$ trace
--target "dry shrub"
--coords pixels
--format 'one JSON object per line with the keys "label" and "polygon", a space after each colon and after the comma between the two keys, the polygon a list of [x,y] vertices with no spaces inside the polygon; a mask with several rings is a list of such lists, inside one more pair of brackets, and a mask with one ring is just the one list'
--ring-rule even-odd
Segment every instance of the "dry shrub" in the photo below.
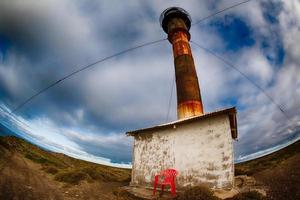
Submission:
{"label": "dry shrub", "polygon": [[109,174],[110,173],[105,173],[105,171],[104,170],[100,170],[96,167],[84,167],[86,168],[82,168],[81,171],[87,174],[94,180],[109,181],[113,180],[114,177]]}
{"label": "dry shrub", "polygon": [[268,189],[267,194],[268,198],[276,200],[296,200],[300,199],[300,156],[298,155],[291,158],[284,163],[277,167],[271,170],[267,170],[257,175],[257,179],[261,181],[266,185],[270,188]]}
{"label": "dry shrub", "polygon": [[127,191],[123,189],[119,188],[117,190],[116,188],[113,192],[113,193],[117,198],[119,200],[144,200],[141,198],[139,198],[131,194]]}
{"label": "dry shrub", "polygon": [[63,172],[59,172],[59,173],[55,175],[55,180],[62,182],[68,183],[71,184],[78,184],[80,181],[85,180],[89,180],[91,179],[88,174],[85,173],[78,170],[71,170],[69,171]]}
{"label": "dry shrub", "polygon": [[87,166],[89,167],[85,167],[78,169],[81,171],[87,174],[94,180],[99,180],[105,182],[115,181],[116,182],[129,182],[131,177],[130,178],[130,173],[124,173],[124,171],[120,171],[120,170],[107,167]]}
{"label": "dry shrub", "polygon": [[265,200],[267,199],[258,192],[256,191],[249,191],[251,192],[246,192],[238,194],[232,198],[226,199],[229,200]]}
{"label": "dry shrub", "polygon": [[236,167],[234,171],[235,175],[236,176],[243,175],[247,175],[250,173],[245,169],[244,169],[240,166],[238,167]]}
{"label": "dry shrub", "polygon": [[43,170],[48,173],[53,174],[53,175],[58,173],[58,169],[56,167],[48,166],[43,166],[42,170]]}
{"label": "dry shrub", "polygon": [[177,200],[219,200],[219,198],[215,197],[213,193],[208,187],[204,186],[195,186],[197,187],[193,187],[186,190],[181,194],[178,195]]}

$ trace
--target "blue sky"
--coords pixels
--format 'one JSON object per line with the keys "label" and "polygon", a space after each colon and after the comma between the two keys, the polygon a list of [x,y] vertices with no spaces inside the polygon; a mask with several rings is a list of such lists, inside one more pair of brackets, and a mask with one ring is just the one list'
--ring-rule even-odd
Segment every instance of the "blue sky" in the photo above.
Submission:
{"label": "blue sky", "polygon": [[[204,0],[178,1],[153,0],[145,1],[132,0],[128,1],[99,1],[47,0],[43,1],[1,0],[0,8],[0,123],[32,142],[51,150],[61,152],[71,156],[100,163],[130,168],[132,145],[132,138],[124,136],[126,131],[165,123],[174,72],[174,68],[171,45],[166,41],[128,53],[106,61],[72,77],[36,98],[13,115],[7,115],[10,111],[27,98],[54,81],[82,66],[114,53],[145,42],[167,38],[159,24],[160,12],[171,6],[178,6],[187,10],[195,21],[240,1],[235,0],[213,1]],[[299,138],[300,122],[300,47],[300,4],[298,0],[282,1],[255,0],[191,27],[192,40],[214,51],[235,65],[253,81],[261,86],[287,113],[289,121],[265,95],[238,73],[210,54],[191,44],[198,75],[205,112],[209,112],[236,105],[238,113],[239,140],[235,142],[235,157],[237,161],[253,158],[278,149]],[[168,121],[176,120],[176,96],[173,95],[170,113]]]}

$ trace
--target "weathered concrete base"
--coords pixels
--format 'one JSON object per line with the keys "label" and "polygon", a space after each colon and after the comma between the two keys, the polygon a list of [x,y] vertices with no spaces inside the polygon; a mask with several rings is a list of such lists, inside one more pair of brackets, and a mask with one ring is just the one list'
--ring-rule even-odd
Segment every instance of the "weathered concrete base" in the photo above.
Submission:
{"label": "weathered concrete base", "polygon": [[[242,176],[236,176],[235,179],[235,184],[233,189],[229,190],[214,190],[214,195],[221,199],[231,198],[232,197],[240,193],[252,191],[256,191],[260,193],[264,196],[266,196],[266,194],[267,188],[264,186],[258,183],[257,182],[253,177],[249,177],[249,176],[244,175]],[[122,190],[124,190],[137,197],[144,199],[166,200],[173,199],[172,195],[169,191],[165,191],[161,197],[159,189],[158,189],[157,193],[154,197],[152,188],[125,186],[127,187],[122,187]],[[177,191],[177,195],[178,194],[182,193],[182,191]]]}
{"label": "weathered concrete base", "polygon": [[174,198],[169,191],[164,191],[163,195],[162,193],[161,195],[161,191],[158,189],[155,196],[153,194],[153,189],[149,188],[138,187],[126,186],[124,187],[121,188],[121,189],[126,191],[133,195],[134,196],[147,200],[169,200]]}
{"label": "weathered concrete base", "polygon": [[216,190],[214,191],[214,195],[221,199],[231,198],[232,197],[240,193],[248,192],[252,191],[256,191],[263,195],[263,196],[267,196],[266,195],[267,188],[264,186],[260,184],[252,177],[244,175],[240,176],[236,176],[235,179],[235,184],[233,189],[229,191],[225,190]]}
{"label": "weathered concrete base", "polygon": [[155,176],[163,170],[171,168],[175,169],[179,172],[176,177],[177,189],[198,186],[204,184],[213,189],[217,189],[232,190],[234,183],[234,165],[232,131],[231,120],[230,116],[235,114],[235,109],[228,109],[222,111],[186,119],[155,127],[139,130],[134,135],[134,141],[133,160],[131,186],[147,187],[151,187]]}

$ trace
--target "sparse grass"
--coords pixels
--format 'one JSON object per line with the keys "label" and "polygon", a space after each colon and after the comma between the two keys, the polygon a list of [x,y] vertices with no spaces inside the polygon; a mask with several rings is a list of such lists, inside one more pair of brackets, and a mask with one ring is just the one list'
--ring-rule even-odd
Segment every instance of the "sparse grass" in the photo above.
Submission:
{"label": "sparse grass", "polygon": [[4,139],[5,138],[1,136],[0,139],[0,146],[5,147],[3,148],[9,149],[10,146],[9,145]]}
{"label": "sparse grass", "polygon": [[34,153],[29,152],[25,154],[25,156],[26,158],[31,160],[37,163],[44,164],[55,164],[49,160],[48,159],[43,157],[44,156],[40,156]]}
{"label": "sparse grass", "polygon": [[87,180],[91,180],[91,179],[88,174],[85,173],[79,170],[68,170],[70,171],[65,171],[57,173],[55,176],[55,180],[62,182],[63,182],[75,185],[79,184],[80,181]]}
{"label": "sparse grass", "polygon": [[92,179],[96,180],[109,181],[115,178],[109,173],[107,173],[103,170],[96,167],[85,167],[84,169],[83,167],[81,171],[89,175]]}
{"label": "sparse grass", "polygon": [[[104,169],[101,167],[89,166],[91,167],[78,168],[64,169],[60,169],[56,171],[55,180],[71,184],[78,184],[79,182],[84,180],[88,181],[92,181],[92,180],[96,181],[113,182],[124,182],[128,180],[130,176],[130,175],[123,172],[123,174],[119,173],[118,174],[116,170],[111,170],[110,168]],[[49,172],[49,166],[47,171],[49,174],[53,171],[50,167],[50,171]]]}
{"label": "sparse grass", "polygon": [[269,187],[267,194],[268,199],[281,200],[291,200],[300,199],[300,160],[300,141],[298,141],[293,144],[281,150],[264,157],[242,163],[236,165],[235,170],[236,175],[245,175],[254,176],[256,180]]}
{"label": "sparse grass", "polygon": [[117,198],[119,200],[143,200],[145,199],[139,198],[133,195],[126,191],[119,188],[115,190],[114,189],[113,193]]}
{"label": "sparse grass", "polygon": [[288,147],[283,149],[279,151],[266,156],[245,162],[241,163],[235,165],[235,175],[245,175],[252,176],[252,175],[261,171],[268,170],[272,169],[279,165],[286,160],[294,155],[299,154],[300,152],[300,141],[298,141]]}
{"label": "sparse grass", "polygon": [[[88,162],[72,158],[59,153],[55,153],[43,150],[36,146],[27,142],[22,139],[11,136],[7,136],[3,137],[0,137],[0,154],[2,150],[8,149],[11,151],[16,151],[24,155],[24,157],[36,163],[41,164],[43,170],[50,174],[55,175],[55,180],[71,184],[77,184],[83,180],[92,181],[90,180],[105,181],[126,182],[130,182],[131,171],[128,169],[123,169],[101,165]],[[1,166],[1,155],[0,157],[0,168]]]}
{"label": "sparse grass", "polygon": [[178,195],[177,200],[219,200],[219,198],[215,197],[213,194],[213,193],[208,187],[204,186],[197,186],[186,190],[181,194]]}
{"label": "sparse grass", "polygon": [[[73,185],[79,184],[82,181],[121,182],[130,182],[131,171],[128,169],[123,169],[106,166],[92,163],[76,159],[57,153],[46,151],[19,138],[13,137],[0,137],[0,170],[1,168],[1,163],[5,163],[6,158],[13,154],[13,152],[17,152],[33,162],[40,164],[43,170],[48,173],[53,175],[55,180]],[[251,175],[271,188],[268,193],[268,199],[282,200],[280,199],[289,200],[300,199],[299,187],[300,173],[299,164],[300,140],[294,144],[284,149],[267,156],[236,165],[235,173],[238,175]],[[213,196],[212,192],[207,187],[195,187],[188,190],[178,196],[176,200],[191,200],[195,199],[200,200],[218,200],[218,198]],[[252,192],[240,194],[228,200],[263,200],[264,198]],[[123,191],[115,190],[114,194],[121,200],[141,200]]]}
{"label": "sparse grass", "polygon": [[59,171],[56,167],[50,166],[43,166],[42,169],[43,170],[48,173],[53,175],[58,173]]}
{"label": "sparse grass", "polygon": [[255,177],[262,182],[271,189],[267,190],[267,195],[269,199],[284,200],[293,200],[300,199],[300,155],[296,155],[298,156],[294,156],[272,170],[267,170],[257,174],[255,174]]}
{"label": "sparse grass", "polygon": [[130,179],[130,171],[121,169],[105,167],[101,166],[88,166],[90,167],[85,167],[80,170],[88,174],[91,178],[95,180],[108,181],[124,182],[128,182]]}
{"label": "sparse grass", "polygon": [[237,195],[232,198],[226,199],[227,200],[266,200],[266,198],[256,191],[249,191],[251,192],[247,192],[241,193]]}

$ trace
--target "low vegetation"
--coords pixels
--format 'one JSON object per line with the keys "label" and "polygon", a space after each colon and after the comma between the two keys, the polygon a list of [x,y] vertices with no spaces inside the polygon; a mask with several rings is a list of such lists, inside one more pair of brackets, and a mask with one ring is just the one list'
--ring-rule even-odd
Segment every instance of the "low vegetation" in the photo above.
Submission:
{"label": "low vegetation", "polygon": [[266,197],[263,196],[259,193],[255,191],[249,191],[251,192],[246,192],[238,194],[232,198],[226,199],[227,200],[267,200]]}
{"label": "low vegetation", "polygon": [[[205,186],[195,186],[197,187],[192,187],[182,192],[177,192],[177,197],[173,198],[175,200],[221,200],[221,199],[215,196],[212,190]],[[255,191],[249,191],[251,192],[247,192],[241,193],[231,198],[224,199],[227,200],[268,200],[268,199],[259,193]],[[117,189],[113,192],[117,199],[120,200],[144,200],[141,198],[137,197],[126,191],[122,189]],[[170,200],[170,196],[166,197],[162,196],[163,197],[157,197],[156,200],[166,200],[166,199]]]}
{"label": "low vegetation", "polygon": [[215,197],[213,193],[208,187],[204,186],[196,186],[198,187],[193,187],[188,189],[181,194],[178,195],[177,200],[212,200],[217,200],[220,198]]}
{"label": "low vegetation", "polygon": [[43,165],[42,170],[48,173],[53,175],[57,174],[59,170],[55,167],[51,166],[44,166]]}
{"label": "low vegetation", "polygon": [[91,167],[74,168],[70,168],[58,170],[56,172],[51,168],[47,168],[46,172],[50,173],[53,172],[52,174],[55,174],[55,180],[71,184],[77,184],[84,180],[89,181],[95,180],[105,182],[129,182],[130,178],[130,174],[128,173],[124,173],[124,171],[115,170],[107,168],[103,169],[102,167],[89,166]]}
{"label": "low vegetation", "polygon": [[[176,200],[222,200],[215,196],[214,196],[213,192],[208,188],[204,186],[196,186],[198,187],[193,187],[184,191],[183,193],[179,194]],[[231,198],[225,199],[228,200],[266,200],[266,198],[259,193],[255,191],[250,191],[252,192],[247,192],[241,193]]]}
{"label": "low vegetation", "polygon": [[235,165],[235,175],[246,175],[250,176],[254,175],[254,174],[265,170],[269,170],[273,168],[274,168],[293,156],[299,154],[300,152],[300,141],[298,141],[288,147],[276,152],[260,158],[241,163]]}
{"label": "low vegetation", "polygon": [[117,190],[116,188],[113,192],[114,195],[116,196],[117,200],[144,200],[144,199],[137,197],[130,193],[126,191],[119,188]]}
{"label": "low vegetation", "polygon": [[235,165],[235,170],[237,175],[241,175],[245,174],[253,177],[262,184],[268,187],[267,195],[268,199],[281,200],[293,200],[300,199],[300,141],[298,141],[293,144],[281,150],[266,156],[253,160],[239,164]]}
{"label": "low vegetation", "polygon": [[72,170],[59,172],[55,175],[55,180],[62,182],[68,183],[71,184],[77,184],[81,181],[86,180],[91,180],[90,176],[87,174],[77,169],[76,170]]}
{"label": "low vegetation", "polygon": [[[121,169],[92,163],[76,159],[57,153],[46,151],[19,138],[7,137],[0,137],[0,173],[3,166],[7,166],[7,161],[10,160],[10,168],[16,167],[15,162],[19,163],[20,167],[10,172],[17,172],[16,176],[12,177],[7,176],[0,181],[0,200],[3,196],[8,197],[13,193],[18,194],[24,197],[25,193],[31,199],[44,199],[42,195],[56,194],[64,199],[65,196],[73,198],[70,199],[78,199],[76,195],[86,195],[82,199],[94,195],[95,198],[104,192],[113,196],[107,199],[130,200],[141,200],[118,187],[129,184],[131,171],[127,169]],[[269,188],[266,198],[256,192],[248,192],[239,194],[226,200],[263,200],[267,199],[282,200],[291,200],[300,199],[300,163],[300,140],[292,145],[270,155],[236,165],[236,175],[246,175],[253,176],[258,181]],[[210,189],[204,186],[190,188],[183,192],[178,192],[177,200],[219,200]],[[33,173],[24,177],[24,183],[20,181],[21,170],[23,170],[23,164],[25,160],[29,163],[35,163],[34,166],[40,166],[37,170],[40,172],[47,173],[48,180],[41,180],[41,184],[34,184],[37,179],[33,177],[29,185],[28,180],[32,176],[38,175],[40,173]],[[57,181],[63,183],[61,188],[54,187]],[[27,165],[28,169],[24,174],[31,172],[31,165]],[[71,188],[73,192],[64,193]],[[47,183],[51,185],[46,187],[42,187]],[[19,156],[14,158],[14,152]],[[5,192],[12,188],[12,192]],[[28,184],[25,189],[23,184]],[[16,186],[17,181],[21,182]],[[56,191],[64,191],[60,193]]]}
{"label": "low vegetation", "polygon": [[[119,182],[128,182],[130,179],[131,171],[128,169],[124,169],[106,166],[92,163],[77,159],[71,158],[62,154],[50,152],[43,150],[38,147],[23,140],[12,136],[8,136],[4,137],[0,137],[0,147],[2,146],[4,148],[0,148],[0,153],[6,149],[10,149],[12,151],[16,151],[22,154],[25,158],[30,160],[41,165],[41,169],[51,175],[54,175],[54,179],[58,181],[70,184],[78,184],[84,180],[89,181],[94,180],[98,180],[106,182],[112,181]],[[1,166],[1,155],[0,157],[0,168]]]}

